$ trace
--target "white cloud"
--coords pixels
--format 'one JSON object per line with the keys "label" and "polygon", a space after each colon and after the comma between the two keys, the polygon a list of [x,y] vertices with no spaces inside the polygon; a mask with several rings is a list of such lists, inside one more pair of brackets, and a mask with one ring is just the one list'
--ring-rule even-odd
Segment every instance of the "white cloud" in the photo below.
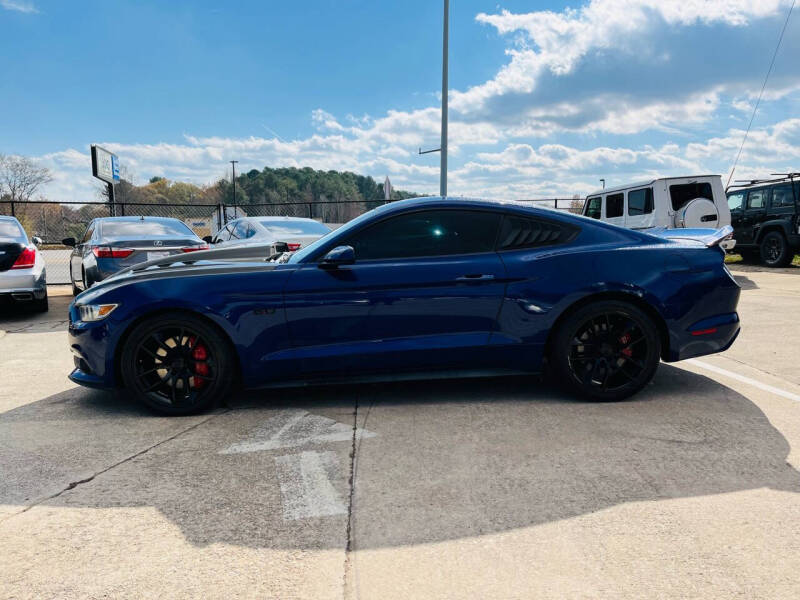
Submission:
{"label": "white cloud", "polygon": [[31,2],[20,0],[0,0],[0,7],[6,10],[14,11],[31,14],[34,14],[39,12],[35,5]]}

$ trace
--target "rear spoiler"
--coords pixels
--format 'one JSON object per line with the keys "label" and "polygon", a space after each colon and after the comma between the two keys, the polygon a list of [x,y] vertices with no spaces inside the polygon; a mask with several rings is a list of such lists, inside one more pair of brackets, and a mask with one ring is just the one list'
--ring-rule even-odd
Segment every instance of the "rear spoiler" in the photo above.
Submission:
{"label": "rear spoiler", "polygon": [[733,238],[733,228],[729,225],[714,230],[701,228],[691,229],[660,229],[647,231],[650,235],[671,240],[690,240],[697,241],[708,247],[719,246],[727,251],[732,250],[735,246],[736,242]]}

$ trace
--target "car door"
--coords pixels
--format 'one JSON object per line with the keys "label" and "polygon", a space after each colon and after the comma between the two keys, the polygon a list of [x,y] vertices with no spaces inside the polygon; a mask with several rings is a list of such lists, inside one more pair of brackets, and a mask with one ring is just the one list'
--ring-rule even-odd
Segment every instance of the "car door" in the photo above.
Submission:
{"label": "car door", "polygon": [[96,221],[91,221],[83,237],[77,242],[70,255],[70,269],[72,280],[82,287],[83,283],[82,275],[84,266],[83,263],[85,254],[93,237],[96,226]]}
{"label": "car door", "polygon": [[495,211],[429,209],[394,216],[355,232],[338,244],[351,245],[355,252],[355,264],[324,270],[316,264],[305,265],[291,276],[286,289],[286,308],[288,327],[294,344],[309,362],[306,370],[356,369],[361,373],[388,369],[411,369],[467,366],[485,350],[490,335],[494,331],[505,288],[505,269],[493,247],[502,215]]}
{"label": "car door", "polygon": [[766,216],[766,209],[768,197],[768,189],[757,189],[748,191],[746,203],[742,220],[743,243],[748,244],[757,243],[759,229]]}

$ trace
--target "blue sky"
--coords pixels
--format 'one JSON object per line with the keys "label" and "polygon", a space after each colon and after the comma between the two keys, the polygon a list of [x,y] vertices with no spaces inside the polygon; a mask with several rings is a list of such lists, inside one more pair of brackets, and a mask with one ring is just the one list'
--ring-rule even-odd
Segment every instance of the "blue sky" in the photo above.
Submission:
{"label": "blue sky", "polygon": [[[354,170],[381,179],[388,174],[396,186],[426,193],[438,190],[438,156],[417,157],[416,148],[438,146],[442,3],[432,0],[381,1],[349,0],[189,2],[0,0],[0,152],[31,156],[52,169],[55,179],[43,193],[57,200],[83,200],[96,192],[88,170],[88,144],[98,141],[117,152],[130,176],[140,183],[155,174],[205,184],[225,174],[226,160],[238,159],[242,169],[292,165]],[[588,192],[602,176],[612,183],[694,171],[728,173],[788,7],[786,0],[598,0],[562,2],[451,0],[451,192],[502,197],[541,197]],[[800,14],[794,13],[737,176],[800,167]]]}

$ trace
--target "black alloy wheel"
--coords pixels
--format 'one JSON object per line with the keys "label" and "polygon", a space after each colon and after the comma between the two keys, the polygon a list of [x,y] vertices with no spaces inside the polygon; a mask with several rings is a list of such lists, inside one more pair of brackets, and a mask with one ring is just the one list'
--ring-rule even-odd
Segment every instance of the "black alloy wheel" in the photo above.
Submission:
{"label": "black alloy wheel", "polygon": [[650,317],[633,305],[617,301],[601,301],[581,308],[566,318],[556,333],[550,358],[561,380],[569,389],[593,400],[606,401],[621,400],[639,391],[652,379],[659,364],[661,350],[658,332]]}
{"label": "black alloy wheel", "polygon": [[793,255],[784,236],[779,231],[771,231],[766,234],[762,240],[760,248],[761,258],[764,264],[769,267],[785,267],[789,265],[793,259]]}
{"label": "black alloy wheel", "polygon": [[161,413],[173,415],[185,415],[199,412],[222,400],[230,388],[233,372],[229,346],[217,330],[194,316],[175,314],[160,316],[144,322],[135,328],[125,343],[121,359],[121,370],[125,387],[135,398]]}

